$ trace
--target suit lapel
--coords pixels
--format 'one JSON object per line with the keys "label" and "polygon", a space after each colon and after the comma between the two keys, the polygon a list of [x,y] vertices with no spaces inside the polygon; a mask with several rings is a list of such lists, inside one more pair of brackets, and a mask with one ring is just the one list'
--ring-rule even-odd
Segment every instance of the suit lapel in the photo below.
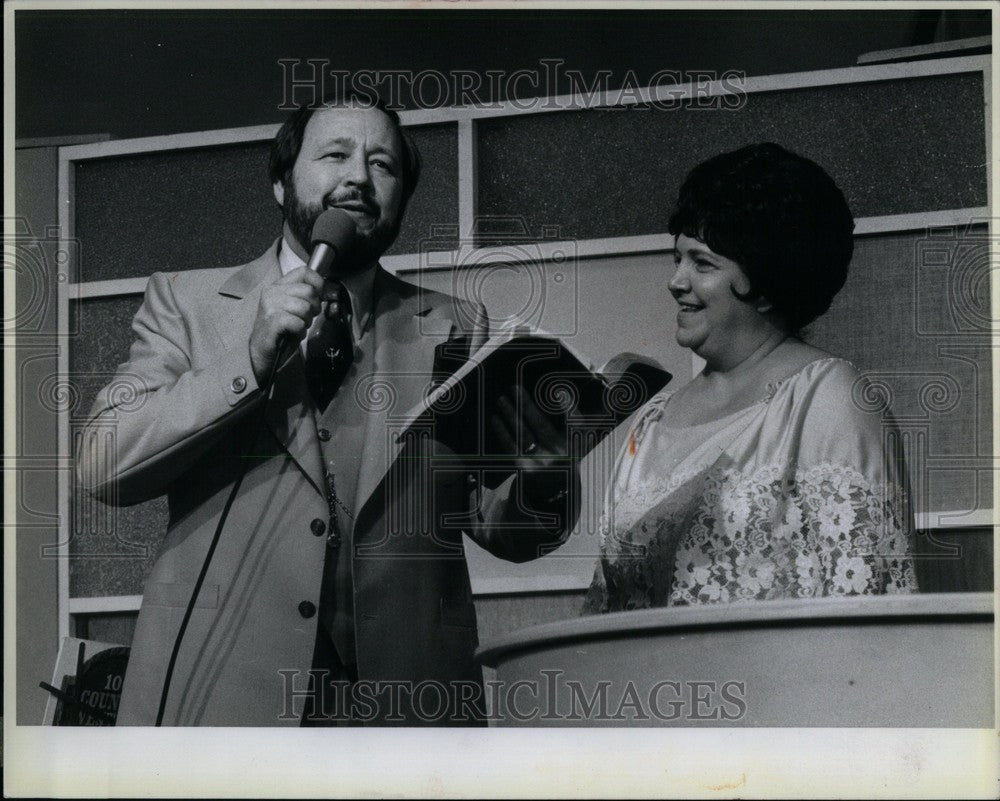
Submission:
{"label": "suit lapel", "polygon": [[[451,304],[440,295],[423,296],[418,287],[401,280],[379,267],[376,277],[374,323],[375,354],[370,375],[359,378],[358,398],[366,397],[366,390],[377,396],[380,382],[390,385],[391,404],[373,403],[367,415],[364,453],[359,470],[357,493],[357,519],[402,448],[395,436],[406,413],[420,402],[432,376],[435,347],[447,338],[454,327]],[[298,348],[278,374],[274,395],[265,415],[268,428],[321,496],[325,494],[322,459],[314,413],[306,395],[303,358]],[[280,276],[276,244],[265,255],[235,272],[218,291],[231,301],[215,321],[218,334],[227,349],[249,341],[262,286]]]}
{"label": "suit lapel", "polygon": [[[301,351],[297,349],[276,377],[275,391],[265,414],[266,423],[282,448],[286,451],[320,494],[325,494],[321,453],[317,438],[317,429],[311,405],[307,402]],[[276,243],[260,258],[237,270],[219,289],[219,295],[228,300],[216,322],[217,332],[227,350],[249,341],[257,310],[262,287],[281,276]]]}
{"label": "suit lapel", "polygon": [[218,293],[224,300],[220,302],[219,313],[212,318],[218,334],[226,350],[232,349],[242,342],[248,342],[256,314],[261,288],[267,283],[273,282],[281,275],[277,255],[277,243],[266,252],[257,259],[235,270],[219,288]]}
{"label": "suit lapel", "polygon": [[274,393],[265,415],[267,424],[276,438],[319,493],[325,497],[324,474],[321,450],[318,439],[318,431],[312,403],[308,399],[304,371],[304,360],[300,349],[296,349],[276,378]]}
{"label": "suit lapel", "polygon": [[376,348],[371,374],[361,379],[364,384],[358,388],[358,396],[363,397],[367,388],[375,389],[380,384],[388,384],[391,404],[374,404],[367,418],[364,454],[359,471],[356,520],[360,523],[361,513],[401,450],[396,434],[400,433],[400,423],[408,412],[420,402],[431,380],[436,346],[447,338],[453,328],[450,303],[440,303],[441,296],[422,296],[418,288],[391,275],[380,267],[376,280],[375,334]]}

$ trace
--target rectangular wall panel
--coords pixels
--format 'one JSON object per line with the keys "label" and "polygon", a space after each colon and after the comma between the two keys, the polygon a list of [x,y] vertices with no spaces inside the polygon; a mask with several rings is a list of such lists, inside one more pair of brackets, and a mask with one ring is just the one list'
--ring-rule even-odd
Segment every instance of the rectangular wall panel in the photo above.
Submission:
{"label": "rectangular wall panel", "polygon": [[[71,488],[69,535],[70,597],[141,594],[145,579],[153,565],[168,520],[166,498],[160,498],[130,507],[113,507],[96,500],[78,486],[74,478]],[[71,435],[74,458],[76,435],[82,428],[97,392],[112,380],[119,364],[125,360],[133,338],[130,323],[141,302],[141,296],[126,295],[117,297],[82,300],[72,307],[73,314],[79,316],[80,333],[71,340],[70,357],[71,395],[77,400],[71,415]],[[113,430],[104,433],[113,436]]]}
{"label": "rectangular wall panel", "polygon": [[[80,246],[80,264],[75,280],[85,282],[148,276],[153,271],[235,266],[257,258],[281,234],[281,213],[273,196],[268,170],[269,142],[251,142],[223,146],[129,155],[79,161],[75,168],[75,234]],[[424,157],[424,170],[398,239],[390,253],[418,252],[420,241],[432,235],[435,226],[458,225],[456,125],[444,124],[408,129]]]}
{"label": "rectangular wall panel", "polygon": [[987,510],[993,507],[991,320],[989,308],[989,242],[983,225],[967,229],[949,229],[927,233],[885,235],[858,239],[847,283],[829,311],[806,330],[807,340],[851,361],[869,378],[870,388],[854,399],[862,408],[889,411],[907,442],[910,476],[918,512],[937,510]]}
{"label": "rectangular wall panel", "polygon": [[[672,109],[637,107],[559,112],[484,120],[478,123],[479,213],[493,218],[519,218],[529,238],[541,238],[545,228],[556,229],[563,238],[588,239],[664,232],[681,183],[690,169],[707,158],[753,143],[773,141],[821,164],[842,188],[856,217],[986,206],[986,169],[983,84],[981,72],[882,82],[747,94],[739,108],[700,108],[691,102]],[[508,224],[486,239],[516,241]]]}

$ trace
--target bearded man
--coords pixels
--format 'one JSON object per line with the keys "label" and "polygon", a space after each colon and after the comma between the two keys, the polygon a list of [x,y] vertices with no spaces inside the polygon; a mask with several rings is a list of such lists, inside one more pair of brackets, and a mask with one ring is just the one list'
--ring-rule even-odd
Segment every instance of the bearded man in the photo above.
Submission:
{"label": "bearded man", "polygon": [[[341,101],[294,111],[273,140],[270,166],[274,195],[283,210],[283,233],[259,259],[239,267],[152,274],[133,328],[136,338],[115,381],[132,380],[140,397],[125,408],[106,387],[95,401],[82,441],[79,469],[82,484],[99,498],[125,505],[167,494],[171,520],[142,599],[117,724],[150,725],[156,721],[178,632],[228,497],[239,487],[181,641],[161,716],[164,725],[481,725],[485,719],[481,675],[472,658],[477,641],[476,618],[462,542],[463,533],[503,559],[531,560],[562,541],[574,523],[580,481],[574,470],[553,474],[552,462],[565,455],[565,441],[528,398],[516,392],[488,414],[501,442],[528,442],[509,480],[491,492],[431,439],[399,441],[392,423],[425,394],[439,344],[447,341],[472,351],[486,339],[485,309],[405,282],[379,267],[378,260],[395,239],[420,173],[419,156],[395,113],[381,105]],[[308,269],[313,223],[326,208],[342,208],[354,222],[357,236],[326,278]],[[272,399],[262,390],[277,360]]]}

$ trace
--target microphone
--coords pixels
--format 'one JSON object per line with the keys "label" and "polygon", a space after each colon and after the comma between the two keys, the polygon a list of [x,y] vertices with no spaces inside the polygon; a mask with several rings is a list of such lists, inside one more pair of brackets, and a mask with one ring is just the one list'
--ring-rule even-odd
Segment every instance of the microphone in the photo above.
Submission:
{"label": "microphone", "polygon": [[312,240],[313,248],[308,265],[309,269],[316,272],[325,279],[329,279],[331,269],[336,260],[344,255],[352,244],[356,235],[356,227],[353,219],[347,211],[339,208],[329,208],[320,214],[314,224],[312,231]]}
{"label": "microphone", "polygon": [[[329,279],[332,268],[338,258],[342,258],[352,245],[357,234],[355,222],[348,212],[340,208],[329,208],[322,212],[313,224],[312,235],[313,248],[307,267],[325,280]],[[287,336],[282,336],[279,341],[274,361],[267,379],[262,388],[269,402],[272,397],[278,366],[284,362],[285,358],[295,347],[294,342]]]}

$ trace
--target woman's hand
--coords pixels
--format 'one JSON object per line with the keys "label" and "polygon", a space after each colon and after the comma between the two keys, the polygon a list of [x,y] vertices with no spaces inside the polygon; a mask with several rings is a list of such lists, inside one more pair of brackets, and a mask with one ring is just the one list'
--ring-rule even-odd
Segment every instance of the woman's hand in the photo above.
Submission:
{"label": "woman's hand", "polygon": [[554,424],[522,387],[516,386],[499,398],[490,420],[491,427],[503,451],[512,456],[523,491],[534,507],[564,505],[566,493],[573,493],[579,482],[575,461],[571,463],[566,427]]}

